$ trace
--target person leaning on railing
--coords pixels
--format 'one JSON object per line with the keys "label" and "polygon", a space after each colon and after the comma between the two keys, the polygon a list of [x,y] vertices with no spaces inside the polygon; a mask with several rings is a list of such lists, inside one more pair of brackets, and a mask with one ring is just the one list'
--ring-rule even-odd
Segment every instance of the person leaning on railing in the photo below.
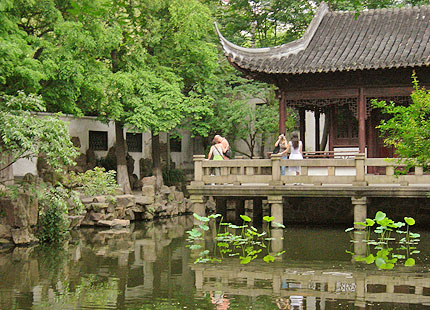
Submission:
{"label": "person leaning on railing", "polygon": [[[220,142],[218,143],[217,139],[213,139],[212,144],[213,144],[210,149],[208,156],[208,160],[224,160],[222,144]],[[221,176],[220,170],[222,170],[218,167],[214,169],[215,171],[215,175],[219,176],[220,174]]]}
{"label": "person leaning on railing", "polygon": [[[287,148],[288,146],[286,138],[284,134],[282,133],[281,133],[278,138],[278,139],[275,144],[275,151],[278,146],[279,146],[279,149],[278,154],[280,154],[282,155],[282,159],[288,159],[288,155]],[[281,175],[285,175],[286,166],[281,166]]]}
{"label": "person leaning on railing", "polygon": [[[302,151],[303,146],[301,141],[299,140],[297,132],[293,132],[291,138],[291,139],[288,143],[287,148],[284,152],[286,155],[289,151],[290,153],[289,159],[303,159],[303,149]],[[288,171],[294,173],[295,171],[295,175],[300,175],[301,171],[301,167],[299,166],[289,166]]]}

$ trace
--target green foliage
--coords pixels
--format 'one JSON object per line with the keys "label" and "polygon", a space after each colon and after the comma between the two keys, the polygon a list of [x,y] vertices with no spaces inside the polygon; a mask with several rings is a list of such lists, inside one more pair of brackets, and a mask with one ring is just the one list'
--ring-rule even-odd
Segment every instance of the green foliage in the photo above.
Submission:
{"label": "green foliage", "polygon": [[[365,234],[364,242],[367,244],[367,251],[366,256],[358,255],[349,251],[346,251],[353,255],[356,261],[362,261],[368,264],[374,264],[380,269],[393,269],[397,263],[402,262],[404,266],[411,266],[415,265],[415,260],[410,256],[420,252],[415,248],[419,241],[420,234],[410,232],[409,227],[415,224],[415,220],[410,217],[405,217],[403,222],[395,222],[386,216],[385,212],[378,211],[373,219],[368,218],[363,222],[354,222],[354,225],[363,226],[364,229],[355,230],[354,234]],[[354,228],[349,228],[344,231],[349,232],[354,231]],[[398,246],[395,250],[390,243],[394,243]],[[406,231],[400,229],[406,225]],[[371,253],[372,246],[376,253]],[[373,235],[377,235],[375,239],[371,239]],[[395,231],[397,238],[392,236]],[[404,234],[406,237],[398,238]],[[351,242],[357,242],[353,238]]]}
{"label": "green foliage", "polygon": [[164,184],[168,186],[178,186],[182,187],[182,185],[186,183],[186,178],[183,170],[179,169],[176,169],[164,167],[162,172]]}
{"label": "green foliage", "polygon": [[67,125],[57,116],[45,116],[39,117],[26,110],[35,110],[44,111],[44,105],[40,97],[29,95],[20,92],[15,96],[3,96],[0,100],[0,132],[1,136],[0,145],[0,152],[10,156],[9,164],[13,163],[22,158],[29,158],[37,157],[42,154],[46,156],[46,160],[50,166],[57,170],[61,170],[65,166],[70,166],[75,164],[73,159],[78,153],[71,142]]}
{"label": "green foliage", "polygon": [[83,194],[88,196],[105,195],[113,195],[117,192],[118,186],[116,182],[116,172],[112,170],[106,172],[104,168],[96,167],[94,169],[81,173],[70,172],[67,178],[66,182],[68,186],[73,188],[77,187]]}
{"label": "green foliage", "polygon": [[374,107],[380,108],[383,112],[391,117],[387,120],[382,120],[378,127],[386,145],[394,147],[396,155],[400,158],[399,162],[407,164],[406,172],[410,167],[418,165],[426,167],[430,164],[430,124],[429,120],[430,114],[430,92],[423,88],[419,88],[418,82],[414,74],[413,77],[414,92],[411,94],[412,104],[405,106],[398,105],[393,102],[378,101],[374,100],[372,103]]}
{"label": "green foliage", "polygon": [[[241,264],[247,264],[263,254],[263,250],[268,253],[262,259],[267,263],[275,261],[275,257],[282,255],[284,251],[276,253],[269,253],[271,239],[269,231],[260,233],[257,229],[250,224],[251,218],[245,215],[239,215],[243,221],[243,225],[238,226],[230,223],[223,222],[223,217],[219,214],[213,214],[207,217],[201,216],[194,213],[193,216],[203,223],[186,232],[188,234],[187,241],[191,244],[186,246],[193,250],[199,251],[199,255],[194,263],[214,263],[221,262],[226,257],[238,257]],[[216,229],[215,245],[212,253],[201,245],[204,238],[204,233],[210,230],[210,221],[216,221],[219,216],[220,222],[215,223]],[[266,216],[265,221],[269,223],[274,219]],[[281,223],[280,227],[286,228]]]}
{"label": "green foliage", "polygon": [[[213,84],[207,86],[205,91],[211,98],[215,98],[213,106],[213,115],[209,115],[204,119],[210,129],[210,136],[217,134],[228,137],[231,144],[235,141],[241,140],[247,145],[248,150],[244,155],[252,157],[258,154],[262,156],[256,148],[257,142],[261,137],[264,146],[265,138],[270,137],[276,137],[279,132],[279,128],[278,101],[275,97],[275,92],[274,87],[240,77],[227,62],[223,60]],[[294,127],[296,123],[296,115],[292,109],[287,109],[286,131],[291,131]]]}
{"label": "green foliage", "polygon": [[40,192],[39,201],[39,224],[38,237],[41,242],[46,242],[57,243],[63,241],[66,237],[68,233],[69,220],[68,219],[68,206],[67,201],[70,197],[70,193],[63,186],[58,186],[56,187],[47,187]]}

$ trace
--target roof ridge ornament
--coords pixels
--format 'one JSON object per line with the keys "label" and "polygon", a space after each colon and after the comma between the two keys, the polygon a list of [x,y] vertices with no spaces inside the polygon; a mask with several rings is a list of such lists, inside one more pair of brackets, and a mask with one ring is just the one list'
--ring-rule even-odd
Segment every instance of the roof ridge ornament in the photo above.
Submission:
{"label": "roof ridge ornament", "polygon": [[233,60],[242,59],[245,57],[265,57],[263,58],[272,57],[279,58],[293,54],[295,54],[303,50],[308,46],[323,18],[329,11],[328,3],[322,2],[319,7],[315,15],[304,34],[302,37],[296,40],[276,47],[254,48],[247,48],[239,46],[229,41],[223,36],[219,30],[216,22],[214,22],[215,28],[223,48],[225,55],[232,58]]}

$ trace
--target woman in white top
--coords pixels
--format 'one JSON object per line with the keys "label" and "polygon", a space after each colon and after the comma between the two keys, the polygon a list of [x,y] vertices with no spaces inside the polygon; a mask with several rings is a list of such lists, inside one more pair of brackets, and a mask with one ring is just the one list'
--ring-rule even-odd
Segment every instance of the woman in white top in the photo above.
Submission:
{"label": "woman in white top", "polygon": [[[286,148],[286,153],[290,152],[289,160],[290,159],[303,159],[303,154],[302,150],[303,146],[302,147],[302,142],[299,140],[297,132],[293,132],[291,138],[291,139],[288,143],[287,150]],[[301,171],[301,167],[299,166],[289,166],[288,169],[289,173],[295,174],[296,175],[300,175]]]}

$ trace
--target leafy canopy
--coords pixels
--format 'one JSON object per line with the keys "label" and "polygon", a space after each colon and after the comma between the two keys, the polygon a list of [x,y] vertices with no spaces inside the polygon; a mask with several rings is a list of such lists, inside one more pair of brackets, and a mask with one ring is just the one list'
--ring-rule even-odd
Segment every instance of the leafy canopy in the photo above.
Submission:
{"label": "leafy canopy", "polygon": [[378,126],[384,139],[384,143],[389,146],[394,146],[395,154],[406,161],[409,166],[419,165],[426,166],[430,166],[430,91],[419,87],[418,81],[415,75],[413,75],[414,92],[411,94],[412,104],[405,106],[399,105],[393,102],[378,101],[374,100],[372,105],[383,110],[381,111],[391,117],[387,120],[382,120],[380,125]]}
{"label": "leafy canopy", "polygon": [[69,166],[74,164],[73,158],[78,154],[70,139],[67,125],[57,116],[50,116],[39,118],[27,110],[45,111],[44,105],[39,96],[27,95],[20,91],[17,96],[12,96],[4,95],[0,100],[0,132],[1,136],[0,145],[0,153],[10,156],[8,162],[2,162],[2,165],[7,164],[9,165],[22,158],[32,158],[44,154],[48,163],[55,169],[60,169],[65,166]]}

